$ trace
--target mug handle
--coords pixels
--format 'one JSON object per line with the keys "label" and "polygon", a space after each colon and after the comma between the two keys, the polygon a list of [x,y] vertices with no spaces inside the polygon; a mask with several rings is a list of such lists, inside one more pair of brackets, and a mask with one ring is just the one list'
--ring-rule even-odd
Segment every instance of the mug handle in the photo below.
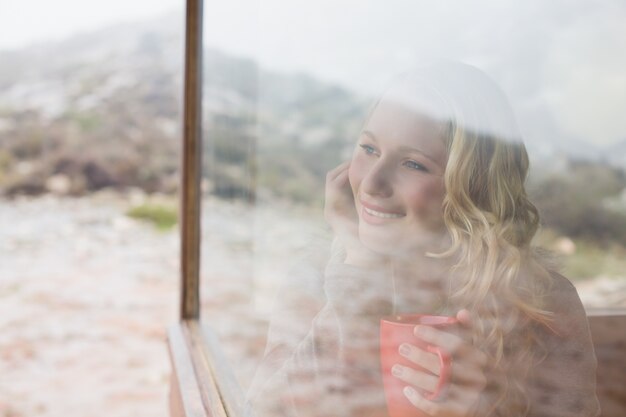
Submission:
{"label": "mug handle", "polygon": [[438,399],[448,381],[450,373],[451,363],[451,359],[450,355],[441,348],[437,346],[431,345],[426,346],[428,352],[433,353],[438,355],[440,362],[440,373],[438,382],[434,392],[430,393],[426,392],[422,395],[428,400],[433,401]]}

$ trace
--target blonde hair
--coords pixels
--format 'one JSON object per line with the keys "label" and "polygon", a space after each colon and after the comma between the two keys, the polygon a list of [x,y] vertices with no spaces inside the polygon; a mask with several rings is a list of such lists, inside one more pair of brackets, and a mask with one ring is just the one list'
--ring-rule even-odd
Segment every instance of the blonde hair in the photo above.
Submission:
{"label": "blonde hair", "polygon": [[[444,135],[448,151],[448,162],[444,177],[446,192],[443,205],[444,221],[452,240],[451,247],[443,253],[430,255],[437,257],[454,257],[456,264],[454,268],[456,281],[450,297],[450,304],[470,309],[476,318],[476,340],[492,360],[492,371],[497,383],[487,387],[496,391],[489,414],[500,411],[508,416],[526,415],[529,406],[524,384],[527,372],[537,353],[538,339],[527,330],[532,323],[549,324],[551,313],[543,309],[543,298],[547,292],[551,281],[550,276],[531,248],[531,241],[539,226],[539,213],[529,200],[524,185],[528,173],[529,161],[524,145],[520,142],[511,142],[464,129],[450,121]],[[525,330],[516,334],[513,330],[521,328]]]}
{"label": "blonde hair", "polygon": [[529,403],[524,382],[533,363],[541,357],[541,342],[534,332],[535,327],[550,324],[552,314],[544,308],[544,299],[550,289],[551,277],[542,260],[531,246],[531,242],[539,227],[539,213],[527,196],[524,184],[528,176],[529,159],[512,110],[505,95],[487,75],[473,66],[452,62],[442,62],[403,74],[393,80],[375,106],[384,98],[393,100],[420,114],[439,122],[447,150],[447,163],[444,175],[445,195],[442,208],[444,222],[451,241],[450,247],[440,253],[428,253],[431,257],[451,259],[452,263],[448,308],[452,311],[465,307],[473,313],[476,333],[474,342],[491,358],[490,381],[493,397],[489,399],[489,409],[481,411],[487,415],[523,416],[528,412]]}

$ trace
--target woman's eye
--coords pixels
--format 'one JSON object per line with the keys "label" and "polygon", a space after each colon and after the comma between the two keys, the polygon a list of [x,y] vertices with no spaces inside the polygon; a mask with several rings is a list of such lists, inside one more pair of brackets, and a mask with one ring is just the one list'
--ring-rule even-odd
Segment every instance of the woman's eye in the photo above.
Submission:
{"label": "woman's eye", "polygon": [[375,155],[376,153],[376,149],[373,147],[369,145],[361,144],[362,145],[358,145],[362,148],[366,154],[371,155]]}
{"label": "woman's eye", "polygon": [[404,165],[411,169],[428,172],[428,169],[423,165],[419,163],[412,160],[407,160],[409,161],[404,162]]}

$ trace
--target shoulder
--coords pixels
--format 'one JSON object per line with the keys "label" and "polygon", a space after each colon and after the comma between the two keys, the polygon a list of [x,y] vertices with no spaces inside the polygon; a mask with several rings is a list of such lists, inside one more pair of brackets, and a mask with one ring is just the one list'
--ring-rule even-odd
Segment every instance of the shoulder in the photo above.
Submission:
{"label": "shoulder", "polygon": [[531,371],[533,381],[529,386],[532,414],[563,415],[563,410],[568,410],[568,415],[584,417],[597,416],[599,408],[595,393],[596,385],[595,381],[597,364],[585,310],[574,285],[565,276],[550,270],[550,288],[546,295],[544,309],[552,315],[550,321],[546,325],[535,326],[538,346],[538,361]]}
{"label": "shoulder", "polygon": [[536,324],[540,329],[544,326],[556,330],[555,326],[559,327],[559,334],[563,331],[562,327],[567,327],[567,322],[583,320],[586,324],[586,313],[576,288],[572,282],[558,271],[551,262],[545,262],[542,256],[536,256],[527,256],[522,264],[517,285],[522,295],[535,312],[540,313],[546,320],[537,318],[529,319],[531,324],[536,320]]}
{"label": "shoulder", "polygon": [[581,301],[576,288],[570,280],[558,272],[553,271],[549,271],[550,281],[547,294],[547,301],[551,303],[553,308],[554,307],[558,309],[567,308],[572,302],[577,305]]}
{"label": "shoulder", "polygon": [[550,279],[550,284],[546,296],[546,306],[548,311],[552,311],[556,314],[585,314],[584,308],[580,299],[577,289],[571,281],[560,273],[553,271],[549,271]]}
{"label": "shoulder", "polygon": [[561,274],[554,271],[549,271],[550,277],[550,285],[544,299],[544,310],[551,315],[551,319],[547,326],[555,336],[572,340],[583,340],[588,343],[589,335],[589,328],[585,309],[582,303],[576,288],[571,281]]}

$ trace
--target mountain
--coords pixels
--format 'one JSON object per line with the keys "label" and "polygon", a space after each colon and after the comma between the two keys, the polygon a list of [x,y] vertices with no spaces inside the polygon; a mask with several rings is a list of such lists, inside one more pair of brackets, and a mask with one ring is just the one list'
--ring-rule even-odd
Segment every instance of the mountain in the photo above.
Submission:
{"label": "mountain", "polygon": [[[172,14],[154,20],[119,25],[75,36],[61,42],[36,45],[21,50],[0,52],[0,189],[6,193],[46,192],[50,176],[64,176],[70,179],[70,192],[78,194],[107,186],[119,187],[136,186],[152,191],[173,192],[178,185],[182,106],[183,51],[182,15]],[[371,99],[340,86],[323,82],[308,74],[267,71],[250,58],[232,56],[222,51],[207,48],[204,52],[203,102],[205,139],[203,172],[210,190],[222,196],[248,196],[256,191],[303,200],[321,199],[320,193],[313,195],[309,190],[323,190],[324,173],[348,156]],[[603,150],[581,138],[565,135],[543,107],[535,105],[523,113],[521,123],[533,166],[560,172],[566,170],[570,159],[585,159],[626,169],[626,141]]]}
{"label": "mountain", "polygon": [[621,141],[608,147],[605,152],[605,157],[607,161],[613,165],[619,167],[623,167],[626,171],[626,139]]}
{"label": "mountain", "polygon": [[[76,36],[62,42],[34,46],[20,50],[0,53],[0,187],[6,192],[44,192],[49,176],[62,175],[78,179],[71,192],[79,193],[107,186],[138,186],[151,191],[172,191],[177,186],[182,110],[183,45],[182,17],[170,15],[157,20],[116,26]],[[337,163],[352,142],[365,111],[368,101],[341,87],[321,82],[305,74],[284,74],[263,70],[254,61],[207,48],[204,52],[204,78],[205,174],[219,194],[251,193],[253,186],[267,186],[280,195],[282,189],[298,190],[299,198],[309,198],[308,188],[320,185],[324,172]],[[85,173],[96,165],[99,181]],[[251,164],[258,178],[252,179]]]}

